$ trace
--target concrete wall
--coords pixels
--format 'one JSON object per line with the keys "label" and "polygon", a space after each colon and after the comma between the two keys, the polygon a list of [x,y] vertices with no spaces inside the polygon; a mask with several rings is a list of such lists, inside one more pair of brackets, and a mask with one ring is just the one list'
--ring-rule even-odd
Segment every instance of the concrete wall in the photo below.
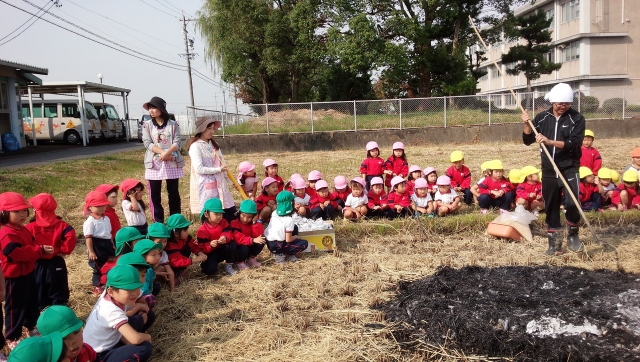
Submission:
{"label": "concrete wall", "polygon": [[[464,144],[476,142],[521,142],[522,128],[521,123],[499,125],[462,127],[410,129],[402,130],[388,130],[345,132],[293,133],[270,135],[233,135],[215,138],[226,154],[235,153],[286,152],[353,149],[358,150],[363,150],[367,142],[372,140],[377,141],[381,148],[390,148],[393,142],[400,141],[407,146],[434,144]],[[587,128],[592,129],[598,138],[625,137],[632,138],[637,137],[637,130],[640,126],[640,119],[629,119],[625,120],[595,120],[587,121]],[[514,114],[514,118],[520,117]]]}

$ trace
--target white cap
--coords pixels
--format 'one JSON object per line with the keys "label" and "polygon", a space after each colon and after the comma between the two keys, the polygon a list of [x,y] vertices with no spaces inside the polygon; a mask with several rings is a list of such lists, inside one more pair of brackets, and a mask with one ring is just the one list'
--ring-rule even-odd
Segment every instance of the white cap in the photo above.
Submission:
{"label": "white cap", "polygon": [[550,92],[547,93],[544,98],[552,103],[573,103],[573,91],[570,85],[563,83],[559,83],[553,87]]}

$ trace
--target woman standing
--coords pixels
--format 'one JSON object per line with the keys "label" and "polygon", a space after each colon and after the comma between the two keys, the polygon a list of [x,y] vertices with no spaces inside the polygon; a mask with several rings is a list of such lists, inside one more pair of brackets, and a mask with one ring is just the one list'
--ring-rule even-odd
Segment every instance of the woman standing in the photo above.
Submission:
{"label": "woman standing", "polygon": [[191,159],[190,198],[190,206],[192,214],[199,214],[205,202],[214,197],[219,198],[222,202],[224,210],[224,217],[229,223],[235,219],[236,207],[231,193],[228,186],[233,182],[227,178],[227,167],[219,146],[213,138],[214,134],[220,126],[222,122],[204,116],[198,117],[195,123],[196,129],[196,134],[188,141],[187,150]]}
{"label": "woman standing", "polygon": [[170,119],[166,107],[166,103],[161,97],[154,97],[148,102],[143,104],[143,108],[149,111],[151,119],[143,123],[142,136],[146,151],[144,159],[145,169],[145,178],[148,182],[148,186],[150,197],[150,207],[153,221],[164,223],[164,210],[161,203],[161,193],[162,181],[165,180],[169,203],[169,211],[170,215],[181,213],[181,200],[179,192],[179,178],[184,176],[184,161],[180,153],[181,134],[179,124],[175,121]]}

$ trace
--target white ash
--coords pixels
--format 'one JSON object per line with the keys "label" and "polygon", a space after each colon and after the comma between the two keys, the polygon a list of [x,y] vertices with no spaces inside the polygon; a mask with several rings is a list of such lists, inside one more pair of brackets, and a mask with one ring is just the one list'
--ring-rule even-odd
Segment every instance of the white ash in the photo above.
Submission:
{"label": "white ash", "polygon": [[527,323],[526,330],[527,333],[538,337],[550,337],[555,338],[560,335],[578,335],[584,333],[588,333],[596,335],[601,335],[601,333],[597,326],[592,324],[587,320],[585,319],[583,325],[574,325],[566,322],[558,318],[547,317],[543,317],[538,320],[533,320]]}

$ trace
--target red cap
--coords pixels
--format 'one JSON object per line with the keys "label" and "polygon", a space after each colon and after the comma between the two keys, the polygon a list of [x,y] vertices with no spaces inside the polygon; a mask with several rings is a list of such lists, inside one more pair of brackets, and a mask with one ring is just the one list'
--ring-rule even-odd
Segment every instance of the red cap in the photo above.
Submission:
{"label": "red cap", "polygon": [[105,206],[110,205],[110,201],[109,201],[104,193],[96,191],[91,191],[86,195],[84,208],[85,212],[91,207],[94,206]]}
{"label": "red cap", "polygon": [[119,189],[119,187],[118,185],[106,184],[102,184],[97,187],[96,187],[95,191],[101,192],[105,194],[105,195],[109,195],[111,193],[115,191],[116,193]]}
{"label": "red cap", "polygon": [[123,180],[120,186],[120,188],[123,194],[123,200],[127,199],[127,194],[129,190],[133,189],[137,186],[139,185],[143,186],[141,182],[135,179],[126,179],[124,180]]}
{"label": "red cap", "polygon": [[5,192],[0,195],[0,211],[18,211],[26,209],[30,207],[23,195],[15,192]]}
{"label": "red cap", "polygon": [[55,211],[57,207],[57,202],[51,194],[45,193],[41,193],[29,199],[29,203],[33,206],[36,216],[36,224],[39,226],[46,227],[51,226],[56,224],[59,220],[56,215]]}

